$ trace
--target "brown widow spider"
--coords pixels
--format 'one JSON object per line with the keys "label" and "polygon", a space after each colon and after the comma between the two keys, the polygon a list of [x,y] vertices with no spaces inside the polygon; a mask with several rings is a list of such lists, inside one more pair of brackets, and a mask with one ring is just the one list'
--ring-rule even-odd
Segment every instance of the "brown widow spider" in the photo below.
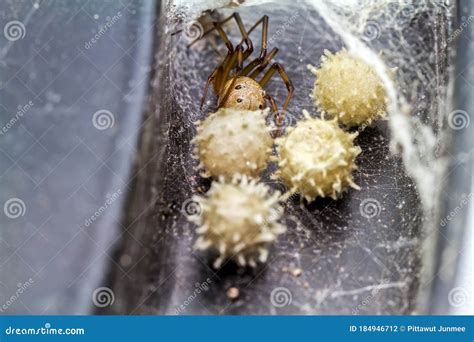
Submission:
{"label": "brown widow spider", "polygon": [[[274,48],[267,53],[268,16],[264,14],[247,32],[238,12],[221,21],[213,23],[213,27],[204,32],[201,36],[191,42],[189,47],[215,29],[227,46],[228,51],[226,57],[213,71],[207,80],[200,106],[201,110],[205,101],[211,82],[218,99],[218,107],[252,110],[264,109],[268,100],[277,123],[281,123],[294,91],[293,85],[282,65],[276,62],[271,65],[260,80],[256,80],[257,76],[262,73],[277,53],[279,48]],[[279,74],[286,86],[288,93],[282,107],[282,115],[278,112],[276,103],[273,97],[263,90],[276,72]],[[231,19],[235,19],[243,39],[235,48],[221,26]],[[249,36],[252,31],[262,23],[261,51],[259,56],[244,66],[244,61],[254,52],[253,44]]]}

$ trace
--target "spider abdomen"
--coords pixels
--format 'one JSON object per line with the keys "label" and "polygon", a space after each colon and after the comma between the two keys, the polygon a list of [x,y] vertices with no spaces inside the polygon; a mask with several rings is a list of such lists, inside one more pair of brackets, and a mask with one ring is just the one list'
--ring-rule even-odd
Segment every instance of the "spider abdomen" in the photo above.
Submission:
{"label": "spider abdomen", "polygon": [[[265,105],[265,92],[258,82],[249,77],[241,76],[234,80],[232,78],[226,82],[224,89],[220,95],[220,98],[223,99],[228,91],[230,92],[225,100],[220,107],[255,111],[256,110],[263,109]],[[232,85],[232,90],[228,90]]]}

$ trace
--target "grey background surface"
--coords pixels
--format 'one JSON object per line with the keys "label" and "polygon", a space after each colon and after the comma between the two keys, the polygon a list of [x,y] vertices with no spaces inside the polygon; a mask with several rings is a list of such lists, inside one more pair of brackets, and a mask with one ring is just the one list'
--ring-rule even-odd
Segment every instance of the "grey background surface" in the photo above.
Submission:
{"label": "grey background surface", "polygon": [[[7,304],[6,314],[83,314],[92,311],[92,291],[103,284],[115,242],[127,234],[120,230],[123,206],[133,177],[131,173],[148,89],[154,27],[155,1],[3,1],[0,5],[0,21],[2,28],[10,21],[17,20],[24,24],[25,32],[23,39],[9,41],[4,34],[0,34],[0,117],[2,126],[14,117],[19,105],[25,106],[31,100],[33,105],[0,139],[0,202],[2,206],[0,237],[0,305]],[[3,210],[4,203],[11,198],[21,199],[25,205],[23,215],[13,219],[5,216]],[[112,114],[114,125],[101,131],[93,125],[93,114],[100,110],[107,110]],[[107,196],[112,197],[111,203],[91,226],[85,221],[107,202]],[[10,300],[21,286],[31,278],[34,283],[16,299]],[[95,43],[90,41],[97,36]]]}

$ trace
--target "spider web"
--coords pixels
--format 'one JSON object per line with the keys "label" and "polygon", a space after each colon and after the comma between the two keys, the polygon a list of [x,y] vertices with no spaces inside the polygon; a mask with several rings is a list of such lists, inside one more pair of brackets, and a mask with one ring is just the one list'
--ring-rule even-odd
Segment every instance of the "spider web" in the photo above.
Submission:
{"label": "spider web", "polygon": [[[353,177],[363,190],[346,194],[342,200],[334,202],[322,200],[306,207],[295,202],[287,203],[285,221],[289,231],[286,238],[276,246],[278,253],[269,267],[275,272],[282,265],[318,265],[318,269],[306,268],[309,291],[295,294],[294,303],[311,303],[317,312],[338,313],[364,300],[364,291],[376,288],[394,298],[390,305],[374,300],[364,308],[367,313],[407,313],[413,305],[408,297],[413,291],[419,259],[420,226],[423,222],[425,234],[433,229],[438,195],[438,184],[444,172],[444,160],[439,150],[443,146],[448,106],[448,79],[451,56],[446,55],[452,8],[450,2],[421,0],[415,3],[406,1],[349,0],[313,1],[283,1],[247,0],[239,7],[224,8],[231,1],[171,1],[167,8],[164,49],[159,61],[168,69],[165,92],[173,96],[165,121],[170,122],[168,143],[174,152],[167,162],[170,168],[181,170],[192,193],[203,184],[195,170],[197,163],[192,157],[191,139],[195,136],[195,121],[203,119],[215,109],[215,98],[211,95],[201,111],[199,104],[206,78],[221,60],[226,51],[217,35],[209,35],[189,49],[185,46],[212,20],[209,16],[199,17],[203,10],[219,8],[217,19],[226,17],[236,10],[240,12],[247,28],[265,14],[270,15],[269,49],[275,46],[281,50],[275,59],[283,65],[295,84],[296,91],[288,111],[286,125],[294,125],[302,117],[301,110],[306,109],[315,116],[320,114],[309,97],[315,78],[306,68],[307,63],[318,66],[324,48],[334,52],[344,47],[373,66],[385,84],[389,98],[388,109],[389,122],[378,122],[374,128],[366,128],[357,140],[363,151],[357,162],[360,168]],[[280,107],[287,91],[280,79],[274,77],[268,89]],[[247,312],[256,312],[255,303],[268,301],[265,282],[260,289],[257,281],[253,300],[248,301]],[[361,218],[360,207],[366,199],[376,200],[378,212],[376,218]],[[229,23],[225,28],[234,44],[241,40],[235,23]],[[267,173],[262,180],[275,189],[284,190],[284,184],[269,180]],[[252,33],[255,50],[259,52],[260,30]],[[174,292],[171,301],[179,301],[185,293]],[[292,278],[281,280],[293,289]],[[173,227],[187,225],[182,217]],[[341,265],[341,274],[326,269],[335,269],[336,265]],[[303,312],[315,312],[310,307],[300,306]],[[270,273],[267,282],[280,282],[278,275],[274,281]],[[352,264],[359,254],[364,255],[359,263]],[[396,76],[391,76],[389,69],[397,67]],[[180,189],[186,198],[190,196],[189,190]],[[170,35],[177,30],[183,30],[184,34]],[[276,165],[270,165],[268,172],[272,172]],[[365,267],[365,258],[370,261],[370,266]],[[269,312],[264,308],[257,312]]]}
{"label": "spider web", "polygon": [[[440,132],[446,121],[446,114],[449,104],[446,100],[450,56],[445,53],[447,32],[450,28],[447,23],[453,9],[452,1],[432,0],[425,0],[414,2],[406,0],[381,1],[377,0],[334,0],[328,1],[308,0],[299,2],[315,8],[320,16],[327,22],[333,32],[318,30],[317,18],[307,17],[305,27],[311,26],[312,34],[317,36],[322,45],[327,40],[329,46],[340,39],[345,47],[374,67],[386,86],[389,98],[388,111],[390,122],[392,151],[402,155],[408,172],[415,179],[426,211],[433,211],[437,197],[435,182],[442,175],[444,168],[443,159],[438,158],[443,141]],[[224,0],[206,0],[190,2],[177,0],[173,3],[169,18],[171,22],[177,19],[184,25],[195,20],[204,10],[235,6],[236,1]],[[195,73],[206,68],[209,61],[190,54],[191,62],[196,65],[196,69],[190,72],[190,79],[184,81],[193,89],[192,80],[200,80]],[[284,7],[292,2],[286,1],[248,0],[240,6],[273,6]],[[419,19],[434,23],[435,27],[432,32],[425,32],[424,37],[419,34]],[[290,18],[272,38],[278,38],[280,32],[285,31],[288,24],[292,24]],[[397,68],[396,76],[392,77],[388,70],[393,67]],[[427,39],[426,34],[434,45],[426,44],[423,40]],[[178,58],[190,51],[178,51]],[[187,108],[190,114],[198,112],[193,108]],[[296,46],[299,54],[301,48]],[[184,103],[194,101],[178,101]],[[433,47],[438,50],[433,53]],[[313,60],[319,56],[312,56]],[[238,39],[234,32],[233,36]]]}

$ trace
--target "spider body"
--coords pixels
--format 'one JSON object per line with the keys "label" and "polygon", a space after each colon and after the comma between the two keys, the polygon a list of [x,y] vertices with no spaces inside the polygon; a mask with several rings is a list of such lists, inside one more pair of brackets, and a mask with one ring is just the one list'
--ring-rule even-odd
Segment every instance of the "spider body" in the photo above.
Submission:
{"label": "spider body", "polygon": [[[229,94],[225,102],[221,104],[221,107],[254,111],[263,109],[265,106],[265,98],[266,94],[265,92],[258,82],[251,78],[246,76],[241,76],[236,78],[235,82],[232,80],[227,81],[223,90],[222,98],[228,92]],[[232,89],[228,89],[232,87]]]}
{"label": "spider body", "polygon": [[[293,95],[294,89],[293,85],[282,65],[277,62],[270,64],[278,51],[277,47],[267,51],[268,22],[269,18],[265,15],[259,20],[247,31],[238,13],[234,13],[223,21],[213,23],[213,27],[205,32],[202,36],[193,41],[191,45],[215,29],[226,45],[228,51],[226,56],[208,77],[201,102],[201,109],[205,101],[209,88],[212,84],[218,98],[218,108],[229,108],[249,110],[260,110],[265,108],[268,102],[276,119],[281,120]],[[281,77],[288,91],[280,114],[275,101],[264,89],[271,79],[276,73]],[[241,42],[235,48],[221,26],[231,19],[235,20],[242,36]],[[245,65],[246,60],[251,56],[254,50],[253,43],[248,35],[261,24],[262,26],[261,49],[258,57],[250,61]],[[263,74],[259,80],[256,79],[262,72]]]}
{"label": "spider body", "polygon": [[[226,45],[228,51],[226,56],[207,79],[201,104],[203,106],[209,87],[213,88],[218,98],[218,109],[215,113],[211,113],[198,127],[198,134],[194,140],[196,157],[200,160],[200,167],[206,171],[201,175],[210,176],[216,179],[223,178],[228,180],[237,174],[252,178],[258,178],[260,173],[265,169],[270,157],[273,140],[265,119],[270,111],[267,105],[268,102],[277,122],[282,121],[285,112],[293,93],[293,86],[282,66],[278,63],[274,63],[267,67],[278,51],[276,47],[267,53],[267,42],[268,16],[264,16],[247,32],[238,13],[235,13],[228,18],[221,22],[214,22],[212,29],[205,32],[203,36],[215,29]],[[273,98],[264,89],[270,80],[277,72],[287,87],[288,93],[280,114]],[[244,62],[252,55],[253,45],[248,35],[260,24],[262,24],[262,42],[260,55],[245,66]],[[222,25],[233,17],[237,23],[243,40],[236,46],[231,43],[222,27]],[[258,81],[257,78],[262,72],[263,76]]]}

